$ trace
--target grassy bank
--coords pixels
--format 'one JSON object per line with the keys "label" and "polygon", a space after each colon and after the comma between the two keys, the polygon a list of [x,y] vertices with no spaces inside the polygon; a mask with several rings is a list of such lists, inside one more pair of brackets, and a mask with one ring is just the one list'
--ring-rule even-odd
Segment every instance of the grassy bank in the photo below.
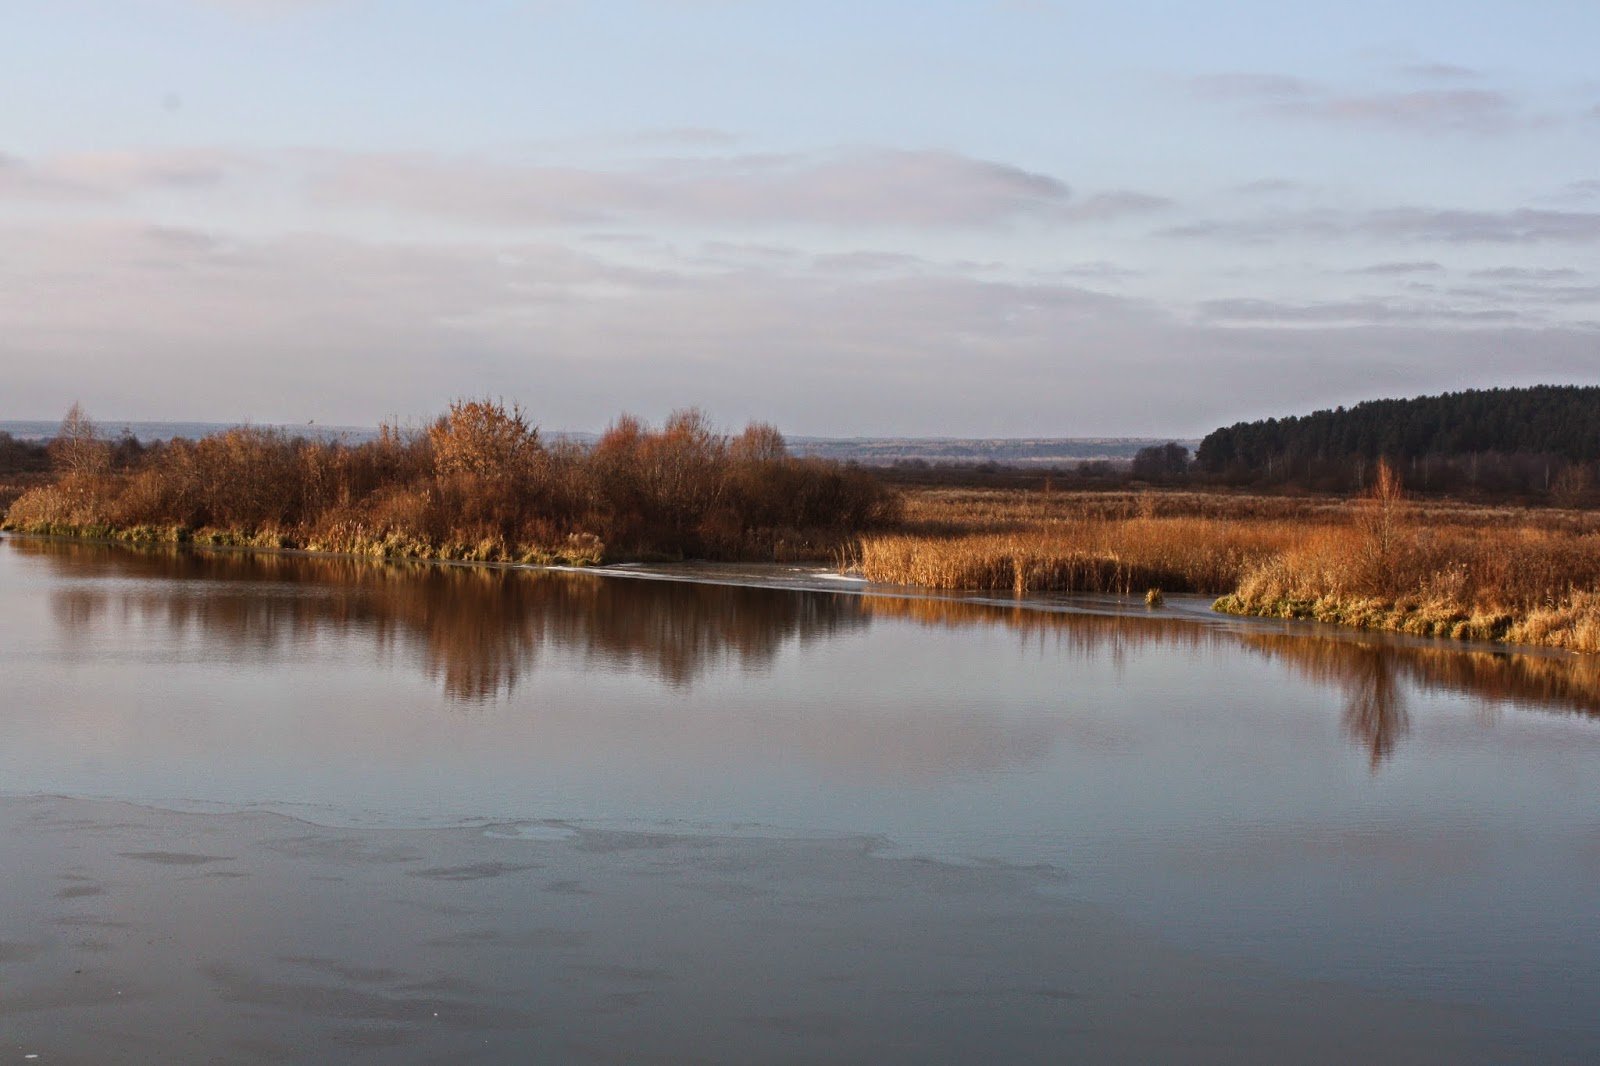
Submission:
{"label": "grassy bank", "polygon": [[856,535],[894,520],[896,498],[868,474],[833,463],[791,457],[776,429],[757,424],[732,437],[715,432],[697,411],[678,412],[658,429],[623,416],[591,447],[546,444],[517,408],[484,401],[459,402],[425,432],[385,430],[377,440],[358,444],[292,438],[280,432],[242,427],[196,441],[176,440],[143,448],[123,461],[81,421],[70,419],[51,449],[57,473],[51,482],[25,491],[6,510],[5,527],[27,532],[121,540],[303,549],[384,557],[583,564],[618,559],[830,559]]}
{"label": "grassy bank", "polygon": [[1222,493],[1077,493],[933,491],[907,494],[901,530],[862,537],[854,564],[870,580],[941,588],[1141,594],[1149,589],[1217,595],[1216,609],[1239,614],[1299,618],[1424,635],[1526,643],[1589,652],[1600,651],[1600,516],[1587,512],[1485,507],[1407,500],[1395,479],[1365,497],[1352,500],[1234,495]]}

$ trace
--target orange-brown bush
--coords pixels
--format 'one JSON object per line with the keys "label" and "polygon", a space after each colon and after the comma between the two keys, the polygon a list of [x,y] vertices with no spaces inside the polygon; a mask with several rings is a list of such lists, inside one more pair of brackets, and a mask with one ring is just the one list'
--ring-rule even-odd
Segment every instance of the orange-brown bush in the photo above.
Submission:
{"label": "orange-brown bush", "polygon": [[506,560],[562,559],[591,562],[608,557],[830,557],[851,535],[892,519],[897,501],[873,477],[835,464],[790,457],[777,430],[756,424],[732,440],[715,431],[699,411],[677,412],[658,431],[624,415],[593,447],[545,446],[520,409],[489,401],[458,401],[426,432],[407,433],[385,426],[376,440],[357,444],[292,438],[277,430],[239,428],[195,441],[178,440],[148,448],[129,470],[69,467],[54,483],[25,492],[6,513],[9,526],[36,531],[230,543],[287,545],[370,554]]}

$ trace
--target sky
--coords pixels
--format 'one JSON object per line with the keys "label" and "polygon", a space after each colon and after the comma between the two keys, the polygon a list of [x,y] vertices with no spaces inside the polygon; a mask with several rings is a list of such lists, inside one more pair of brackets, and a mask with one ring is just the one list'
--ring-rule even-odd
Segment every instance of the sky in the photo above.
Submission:
{"label": "sky", "polygon": [[1219,425],[1390,396],[1520,384],[1600,382],[1600,5],[1587,0],[1263,2],[940,0],[0,0],[0,418],[54,418],[75,400],[100,419],[417,424],[460,396],[516,399],[545,428],[594,431],[625,410],[652,420],[693,404],[730,429],[761,419],[792,433],[839,436],[1199,436]]}

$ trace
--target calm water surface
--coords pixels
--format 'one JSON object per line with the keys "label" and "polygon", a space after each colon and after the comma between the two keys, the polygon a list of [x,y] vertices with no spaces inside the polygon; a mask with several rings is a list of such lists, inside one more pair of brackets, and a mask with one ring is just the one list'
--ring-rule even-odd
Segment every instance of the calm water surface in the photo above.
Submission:
{"label": "calm water surface", "polygon": [[764,838],[870,835],[879,854],[1058,871],[1048,890],[1104,907],[1177,948],[1261,963],[1286,976],[1499,1011],[1588,1038],[1600,1027],[1600,666],[1589,660],[1330,634],[1314,628],[1198,621],[1162,614],[1042,611],[965,602],[541,572],[373,565],[355,561],[220,553],[164,554],[13,538],[0,541],[0,787],[7,796],[78,796],[197,811],[279,811],[327,827],[480,826],[534,837],[570,826]]}

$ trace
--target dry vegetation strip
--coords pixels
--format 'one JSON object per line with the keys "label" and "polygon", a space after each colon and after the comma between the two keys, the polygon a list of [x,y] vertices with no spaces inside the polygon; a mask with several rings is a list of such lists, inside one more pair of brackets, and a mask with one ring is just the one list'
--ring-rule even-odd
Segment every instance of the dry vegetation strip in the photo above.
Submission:
{"label": "dry vegetation strip", "polygon": [[868,473],[832,463],[792,458],[776,430],[758,424],[731,438],[712,431],[698,412],[679,412],[658,430],[621,417],[593,447],[547,446],[515,407],[461,401],[424,433],[383,432],[377,441],[355,445],[297,439],[270,430],[238,429],[198,441],[173,441],[121,459],[75,411],[52,446],[55,479],[24,490],[6,512],[6,528],[69,535],[309,549],[390,557],[578,563],[627,558],[825,559],[852,552],[850,563],[871,580],[936,588],[1141,593],[1149,589],[1217,595],[1219,611],[1304,618],[1427,635],[1471,637],[1600,652],[1600,517],[1591,512],[1499,508],[1407,500],[1386,465],[1369,495],[1358,500],[1251,496],[1217,492],[1062,492],[1006,490],[919,490],[898,498]]}
{"label": "dry vegetation strip", "polygon": [[381,556],[496,561],[592,563],[614,558],[831,558],[852,536],[894,519],[896,499],[870,475],[834,463],[790,457],[777,430],[758,424],[731,438],[713,431],[697,411],[678,412],[657,430],[625,415],[593,447],[547,446],[519,409],[485,401],[462,401],[424,432],[404,433],[386,427],[377,440],[359,444],[306,440],[271,430],[240,428],[195,441],[175,440],[148,449],[122,465],[75,408],[52,446],[56,480],[22,494],[5,514],[7,527],[36,533],[305,549]]}
{"label": "dry vegetation strip", "polygon": [[1054,493],[929,491],[907,495],[903,530],[863,537],[854,562],[870,580],[953,589],[1141,593],[1150,588],[1218,595],[1217,608],[1234,613],[1311,619],[1425,635],[1509,641],[1600,652],[1600,517],[1588,512],[1492,508],[1449,503],[1417,503],[1404,498],[1397,479],[1381,480],[1375,492],[1359,500],[1244,496],[1215,493]]}

